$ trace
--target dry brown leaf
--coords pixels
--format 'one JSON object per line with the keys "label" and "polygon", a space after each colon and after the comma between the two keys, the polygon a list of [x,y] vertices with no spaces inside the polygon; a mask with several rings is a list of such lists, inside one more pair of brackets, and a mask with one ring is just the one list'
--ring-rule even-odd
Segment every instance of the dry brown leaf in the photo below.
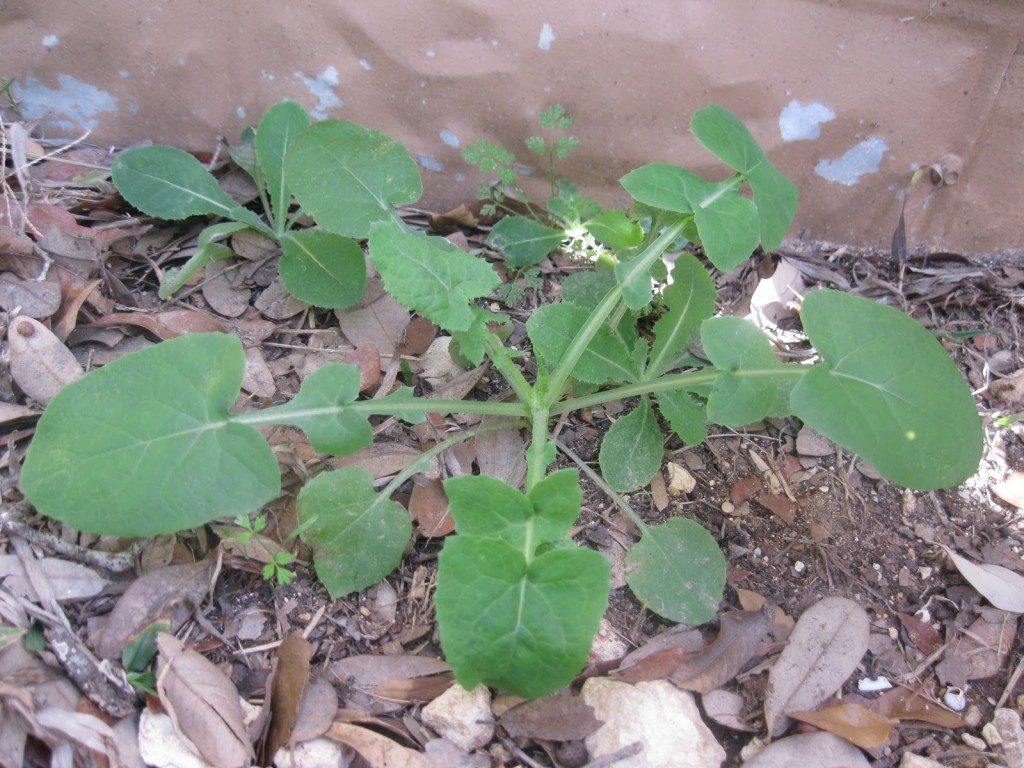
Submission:
{"label": "dry brown leaf", "polygon": [[803,712],[789,712],[791,717],[836,735],[865,750],[877,749],[886,744],[897,721],[877,713],[858,703],[850,702],[831,702],[817,711]]}
{"label": "dry brown leaf", "polygon": [[310,663],[314,650],[311,644],[303,638],[301,631],[295,630],[285,637],[277,651],[275,671],[271,686],[270,696],[271,716],[264,753],[269,756],[276,754],[278,748],[288,743],[299,710],[302,697],[310,676]]}
{"label": "dry brown leaf", "polygon": [[476,441],[477,461],[481,474],[499,479],[514,487],[518,487],[526,477],[525,443],[519,430],[497,430],[478,435]]}
{"label": "dry brown leaf", "polygon": [[7,225],[0,225],[0,255],[22,257],[34,258],[34,253],[32,241],[21,232]]}
{"label": "dry brown leaf", "polygon": [[234,685],[215,665],[200,654],[187,648],[171,634],[162,633],[156,638],[159,650],[157,690],[161,703],[173,722],[176,732],[194,744],[202,757],[216,768],[243,768],[255,757],[244,722],[238,692]]}
{"label": "dry brown leaf", "polygon": [[54,317],[52,329],[55,335],[63,341],[67,341],[70,334],[76,329],[78,316],[82,306],[90,297],[97,287],[103,283],[100,279],[89,282],[84,282],[80,285],[74,284],[80,280],[76,278],[74,281],[69,279],[61,288],[64,299],[62,306]]}
{"label": "dry brown leaf", "polygon": [[914,646],[927,655],[931,654],[942,642],[942,638],[938,630],[914,616],[903,612],[897,612],[898,618]]}
{"label": "dry brown leaf", "polygon": [[[108,582],[93,570],[77,563],[50,557],[35,560],[35,565],[40,568],[51,586],[57,601],[67,601],[82,600],[94,596],[103,590]],[[15,594],[38,603],[39,598],[32,586],[18,555],[0,555],[0,577],[5,589]]]}
{"label": "dry brown leaf", "polygon": [[737,598],[740,605],[745,611],[760,611],[766,602],[766,598],[762,595],[754,591],[740,588],[736,588]]}
{"label": "dry brown leaf", "polygon": [[873,706],[881,715],[901,721],[907,720],[925,722],[949,729],[964,727],[966,723],[955,713],[944,708],[936,702],[930,701],[911,689],[898,687],[882,693],[875,701]]}
{"label": "dry brown leaf", "polygon": [[346,723],[334,722],[324,735],[328,738],[352,748],[369,764],[370,768],[430,768],[430,765],[422,753],[407,748],[373,731]]}
{"label": "dry brown leaf", "polygon": [[274,240],[261,233],[251,229],[245,229],[231,235],[231,248],[239,257],[253,261],[274,256],[280,252],[280,247]]}
{"label": "dry brown leaf", "polygon": [[810,711],[836,692],[854,670],[868,648],[870,629],[868,616],[862,608],[851,600],[840,597],[827,597],[812,606],[799,618],[786,647],[770,671],[765,701],[765,719],[769,733],[778,736],[788,727],[787,711]]}
{"label": "dry brown leaf", "polygon": [[451,210],[441,214],[428,214],[428,221],[432,230],[440,234],[447,234],[462,226],[468,229],[475,229],[480,223],[480,206],[474,203],[469,206],[462,204]]}
{"label": "dry brown leaf", "polygon": [[744,700],[743,695],[722,689],[716,689],[702,695],[701,702],[707,716],[721,725],[732,730],[751,733],[758,731],[757,727],[750,724],[743,718]]}
{"label": "dry brown leaf", "polygon": [[499,718],[498,722],[512,738],[524,737],[557,741],[581,740],[597,730],[601,724],[594,715],[593,707],[586,703],[579,696],[565,695],[555,695],[523,703],[510,709]]}
{"label": "dry brown leaf", "polygon": [[245,273],[229,260],[220,260],[208,264],[205,269],[205,281],[202,287],[203,296],[213,310],[226,317],[238,317],[248,309],[252,291],[244,286]]}
{"label": "dry brown leaf", "polygon": [[337,660],[330,669],[336,681],[347,688],[343,693],[346,706],[364,708],[375,715],[403,708],[402,704],[379,697],[376,692],[377,686],[383,683],[450,672],[450,667],[441,659],[407,654],[395,655],[367,655],[351,656]]}
{"label": "dry brown leaf", "polygon": [[943,682],[960,685],[970,681],[992,677],[1003,670],[1016,636],[1017,617],[1003,612],[999,621],[989,621],[983,616],[975,620],[955,643],[948,649],[944,658],[936,667],[936,673]]}
{"label": "dry brown leaf", "polygon": [[744,763],[744,768],[834,768],[870,768],[870,764],[858,748],[829,732],[820,732],[808,734],[800,734],[776,741],[755,755]]}
{"label": "dry brown leaf", "polygon": [[618,680],[631,683],[665,679],[690,655],[700,652],[705,647],[700,631],[679,626],[660,633],[647,643],[624,657],[618,669],[613,675]]}
{"label": "dry brown leaf", "polygon": [[354,347],[370,346],[379,350],[380,355],[390,361],[399,343],[410,320],[410,312],[388,294],[382,293],[377,299],[368,305],[335,311],[341,330]]}
{"label": "dry brown leaf", "polygon": [[413,356],[421,355],[426,351],[437,336],[439,328],[424,317],[414,317],[405,328],[401,344],[402,353]]}
{"label": "dry brown leaf", "polygon": [[157,313],[129,312],[114,313],[97,319],[93,324],[99,326],[120,326],[127,325],[136,326],[148,331],[161,340],[166,340],[190,333],[215,332],[225,333],[227,329],[219,320],[207,314],[193,310],[177,309]]}
{"label": "dry brown leaf", "polygon": [[[421,452],[410,446],[400,443],[376,443],[350,456],[330,458],[327,463],[334,469],[350,467],[358,467],[366,469],[377,479],[394,475],[422,456]],[[431,461],[431,468],[423,474],[428,477],[438,477],[440,473],[440,466],[436,458]]]}
{"label": "dry brown leaf", "polygon": [[993,605],[1001,610],[1016,613],[1024,613],[1024,577],[998,565],[976,564],[958,554],[948,547],[942,546],[963,577],[984,597]]}
{"label": "dry brown leaf", "polygon": [[754,655],[769,627],[768,615],[760,611],[735,611],[721,615],[719,637],[702,651],[685,659],[668,679],[679,688],[704,694],[719,687],[733,678]]}
{"label": "dry brown leaf", "polygon": [[257,397],[266,399],[272,397],[277,392],[274,377],[268,366],[262,350],[255,346],[245,349],[245,361],[244,374],[241,389]]}
{"label": "dry brown leaf", "polygon": [[454,676],[449,672],[404,679],[386,680],[376,686],[374,692],[379,698],[405,703],[422,703],[431,701],[445,692],[454,683]]}
{"label": "dry brown leaf", "polygon": [[754,475],[748,475],[734,482],[730,487],[730,501],[734,504],[739,504],[749,499],[757,493],[762,490],[762,482],[760,478]]}
{"label": "dry brown leaf", "polygon": [[176,631],[193,612],[194,608],[201,603],[209,589],[210,563],[205,562],[170,566],[151,571],[134,580],[118,601],[102,629],[96,642],[96,649],[99,656],[105,659],[119,658],[124,645],[137,633],[155,621],[162,619],[167,620],[171,631]]}
{"label": "dry brown leaf", "polygon": [[0,403],[0,425],[5,426],[9,426],[21,422],[26,422],[37,419],[42,413],[27,406],[9,403]]}
{"label": "dry brown leaf", "polygon": [[414,480],[408,508],[417,525],[417,533],[424,538],[430,538],[446,536],[454,531],[456,523],[448,511],[448,501],[440,478],[424,478],[418,475]]}
{"label": "dry brown leaf", "polygon": [[381,381],[381,359],[380,352],[374,347],[365,346],[356,348],[344,356],[343,362],[356,365],[360,371],[360,392],[366,392],[377,388]]}
{"label": "dry brown leaf", "polygon": [[10,366],[11,375],[20,388],[30,397],[40,403],[46,404],[60,389],[84,375],[84,370],[70,351],[50,330],[36,320],[20,316],[12,322],[8,331]]}
{"label": "dry brown leaf", "polygon": [[[280,278],[276,278],[266,289],[262,291],[253,304],[264,316],[272,320],[284,320],[292,317],[308,309],[311,306],[292,296],[283,285]],[[243,255],[235,245],[236,254]]]}
{"label": "dry brown leaf", "polygon": [[324,734],[334,720],[338,707],[337,693],[329,682],[321,679],[312,679],[306,686],[300,700],[290,738],[291,743],[297,743],[314,739]]}
{"label": "dry brown leaf", "polygon": [[61,302],[61,290],[59,284],[47,281],[25,280],[10,273],[2,273],[0,277],[0,306],[9,313],[37,319],[47,318],[57,312]]}
{"label": "dry brown leaf", "polygon": [[776,516],[782,520],[788,525],[793,525],[795,521],[798,509],[797,505],[788,498],[782,495],[761,491],[754,496],[755,501],[766,508]]}
{"label": "dry brown leaf", "polygon": [[669,496],[664,476],[662,472],[658,471],[651,480],[650,487],[651,487],[652,501],[656,509],[660,512],[665,511],[669,504]]}

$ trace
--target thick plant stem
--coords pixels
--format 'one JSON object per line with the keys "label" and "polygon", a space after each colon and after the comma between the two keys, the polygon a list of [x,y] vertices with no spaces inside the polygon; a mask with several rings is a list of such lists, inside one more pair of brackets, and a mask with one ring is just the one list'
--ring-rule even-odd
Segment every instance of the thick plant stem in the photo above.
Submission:
{"label": "thick plant stem", "polygon": [[633,261],[629,262],[626,274],[603,299],[585,324],[576,335],[549,379],[546,402],[548,406],[553,406],[561,397],[572,371],[601,326],[606,322],[618,305],[623,293],[623,285],[650,270],[655,261],[662,255],[682,231],[684,223],[680,221],[668,227],[643,250]]}
{"label": "thick plant stem", "polygon": [[550,418],[549,409],[541,404],[531,408],[531,417],[532,425],[531,442],[527,450],[527,466],[526,491],[528,492],[544,478],[548,462],[546,457],[548,441],[548,422]]}

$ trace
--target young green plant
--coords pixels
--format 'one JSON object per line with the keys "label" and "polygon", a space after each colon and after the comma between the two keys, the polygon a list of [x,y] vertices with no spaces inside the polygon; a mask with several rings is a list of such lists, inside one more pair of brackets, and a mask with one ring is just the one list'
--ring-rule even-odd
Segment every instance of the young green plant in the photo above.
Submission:
{"label": "young green plant", "polygon": [[[549,470],[557,452],[549,433],[552,418],[590,406],[638,398],[605,435],[598,457],[604,483],[615,493],[645,486],[661,465],[666,428],[690,445],[705,439],[707,422],[739,427],[768,416],[795,415],[826,436],[863,457],[888,479],[911,488],[928,489],[957,484],[975,471],[981,454],[981,426],[970,393],[943,347],[919,323],[891,308],[827,289],[809,293],[801,309],[802,324],[821,362],[810,366],[778,362],[766,337],[748,321],[715,315],[712,279],[694,256],[682,252],[675,258],[669,286],[656,298],[654,276],[661,276],[662,256],[685,240],[699,242],[714,266],[729,271],[759,247],[776,248],[796,211],[796,190],[768,160],[740,120],[715,104],[695,113],[690,130],[732,172],[722,181],[707,181],[679,167],[655,163],[626,174],[621,183],[637,202],[633,219],[617,211],[640,235],[619,248],[614,264],[567,280],[562,301],[537,309],[526,324],[538,370],[531,382],[519,366],[520,356],[493,330],[500,318],[474,304],[493,293],[500,280],[487,262],[439,238],[408,230],[392,205],[411,202],[410,156],[399,144],[368,129],[332,120],[310,126],[289,142],[283,175],[304,210],[335,235],[367,239],[369,256],[389,293],[400,303],[449,332],[474,365],[486,357],[509,384],[515,400],[495,402],[418,397],[403,387],[379,399],[360,400],[358,368],[329,364],[306,377],[292,401],[256,411],[233,411],[245,366],[240,340],[217,333],[183,336],[119,359],[71,384],[54,397],[39,423],[21,474],[21,488],[39,511],[85,531],[143,537],[249,513],[282,493],[278,461],[257,428],[277,423],[300,427],[318,452],[350,455],[373,442],[370,416],[422,419],[426,412],[490,417],[428,449],[378,493],[366,469],[324,471],[300,490],[295,507],[319,577],[333,598],[377,583],[398,565],[411,535],[410,515],[390,496],[433,458],[460,441],[491,430],[526,428],[530,434],[524,490],[484,476],[462,476],[444,483],[458,534],[447,539],[439,557],[436,603],[442,646],[459,682],[468,688],[481,681],[526,696],[541,696],[568,684],[583,664],[607,601],[610,569],[598,553],[577,547],[566,534],[581,512],[582,494],[576,469]],[[629,584],[639,600],[665,618],[697,625],[712,618],[722,594],[726,563],[712,535],[692,521],[673,517],[657,526],[638,520],[642,538],[628,553]],[[651,334],[641,333],[637,318],[660,311]],[[688,354],[693,335],[698,335],[707,360]]]}

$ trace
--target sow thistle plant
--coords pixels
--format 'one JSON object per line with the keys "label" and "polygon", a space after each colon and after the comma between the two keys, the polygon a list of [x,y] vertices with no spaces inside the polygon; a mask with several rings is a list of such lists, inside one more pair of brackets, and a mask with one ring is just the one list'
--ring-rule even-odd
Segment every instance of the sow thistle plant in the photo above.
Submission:
{"label": "sow thistle plant", "polygon": [[[560,301],[534,310],[526,325],[538,371],[531,382],[497,332],[503,318],[476,305],[500,284],[490,264],[445,240],[408,229],[394,207],[415,202],[422,190],[418,166],[403,146],[381,133],[342,120],[309,124],[293,104],[272,107],[251,138],[257,164],[249,166],[268,197],[267,221],[227,200],[210,176],[186,154],[160,147],[126,152],[114,167],[114,179],[127,201],[156,217],[217,215],[231,220],[206,229],[205,248],[231,228],[252,227],[282,243],[281,278],[300,295],[318,282],[337,291],[325,306],[363,291],[362,239],[387,291],[400,303],[449,332],[472,364],[488,359],[515,393],[513,403],[427,398],[402,387],[380,399],[359,400],[359,370],[352,365],[329,364],[306,377],[292,401],[260,410],[233,411],[245,367],[241,342],[226,334],[189,334],[121,358],[61,390],[42,416],[22,470],[22,490],[39,511],[82,530],[128,537],[151,536],[248,514],[281,494],[279,463],[257,427],[285,423],[302,429],[318,452],[348,455],[372,443],[371,416],[396,416],[414,423],[427,412],[490,417],[427,450],[378,494],[368,471],[356,467],[322,472],[300,490],[296,503],[303,539],[313,547],[317,575],[334,599],[375,584],[398,565],[412,532],[409,514],[390,495],[451,445],[493,429],[528,428],[526,487],[518,489],[486,476],[462,476],[444,482],[458,534],[447,538],[439,557],[436,602],[442,648],[460,683],[468,689],[481,682],[533,698],[565,686],[581,668],[607,603],[610,567],[598,553],[575,545],[567,533],[581,513],[582,494],[576,469],[549,471],[557,452],[548,430],[553,417],[629,397],[637,403],[608,429],[598,455],[603,484],[620,493],[641,488],[659,471],[666,430],[693,446],[706,438],[708,423],[739,427],[769,416],[794,416],[865,459],[892,482],[921,490],[963,482],[978,466],[983,435],[972,398],[950,357],[927,329],[895,309],[831,290],[812,291],[803,303],[800,320],[821,362],[811,366],[779,362],[767,338],[747,320],[716,316],[712,278],[694,256],[683,252],[675,261],[650,334],[638,333],[638,320],[653,313],[653,286],[665,252],[684,240],[700,244],[711,263],[725,272],[745,261],[757,247],[777,248],[794,215],[798,194],[734,115],[714,104],[695,113],[690,130],[731,172],[711,182],[675,165],[656,163],[631,171],[620,182],[636,202],[631,212],[577,210],[590,233],[618,252],[613,264],[568,278]],[[640,601],[665,619],[699,625],[713,618],[724,588],[726,563],[713,537],[696,522],[678,516],[653,526],[633,514],[642,535],[627,555],[628,584]],[[563,230],[510,216],[490,236],[510,260],[541,258],[565,239]],[[288,204],[293,195],[318,226],[300,231]],[[547,240],[509,235],[525,226],[552,230]],[[710,363],[695,360],[686,350],[696,334]]]}

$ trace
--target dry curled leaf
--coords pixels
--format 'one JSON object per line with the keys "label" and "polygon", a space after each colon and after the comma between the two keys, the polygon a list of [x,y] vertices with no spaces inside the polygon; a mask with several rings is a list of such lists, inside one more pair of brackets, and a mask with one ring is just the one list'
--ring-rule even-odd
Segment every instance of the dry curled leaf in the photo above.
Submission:
{"label": "dry curled leaf", "polygon": [[416,523],[418,534],[425,538],[441,537],[452,533],[455,528],[454,520],[448,510],[448,501],[440,478],[430,478],[416,477],[414,481],[408,506],[409,511]]}
{"label": "dry curled leaf", "polygon": [[595,717],[593,708],[578,696],[564,695],[555,695],[522,703],[509,710],[499,718],[498,722],[512,738],[524,737],[557,741],[581,740],[597,730],[601,724]]}
{"label": "dry curled leaf", "polygon": [[733,678],[754,655],[769,626],[768,616],[760,611],[735,611],[721,615],[719,635],[707,648],[683,661],[668,679],[679,688],[704,694],[719,687]]}
{"label": "dry curled leaf", "polygon": [[12,377],[25,394],[43,404],[48,403],[60,389],[84,375],[84,370],[70,351],[50,330],[36,320],[26,317],[18,317],[11,324],[8,331],[10,370]]}
{"label": "dry curled leaf", "polygon": [[[101,592],[109,582],[91,569],[79,564],[56,558],[48,557],[35,561],[34,565],[40,568],[52,588],[54,595],[58,601],[70,601],[87,599]],[[39,599],[21,562],[17,555],[0,555],[0,577],[5,589],[16,595],[35,601]]]}
{"label": "dry curled leaf", "polygon": [[887,742],[897,721],[873,711],[856,702],[833,702],[817,711],[803,712],[789,712],[791,717],[837,735],[862,749],[871,750],[879,748]]}
{"label": "dry curled leaf", "polygon": [[325,734],[325,737],[354,749],[366,762],[372,768],[430,768],[430,765],[422,753],[407,748],[373,731],[343,722],[334,722]]}
{"label": "dry curled leaf", "polygon": [[884,716],[901,721],[920,721],[951,729],[964,727],[966,724],[957,714],[926,698],[920,693],[907,688],[897,687],[883,693],[875,702],[874,708]]}
{"label": "dry curled leaf", "polygon": [[271,716],[264,754],[272,757],[280,747],[288,743],[299,712],[301,699],[310,677],[310,663],[314,650],[311,644],[302,637],[302,632],[295,630],[285,637],[278,649],[273,677],[270,687]]}
{"label": "dry curled leaf", "polygon": [[851,600],[840,597],[827,597],[815,604],[799,618],[786,647],[770,671],[765,701],[765,719],[769,733],[778,736],[788,725],[787,712],[812,710],[836,692],[854,670],[868,648],[870,630],[868,616],[862,608]]}
{"label": "dry curled leaf", "polygon": [[716,689],[702,695],[701,702],[707,716],[724,727],[741,732],[757,732],[757,728],[746,721],[743,716],[745,702],[742,695],[722,689]]}
{"label": "dry curled leaf", "polygon": [[245,726],[238,692],[234,685],[215,665],[200,654],[187,648],[172,635],[162,633],[156,638],[159,651],[157,690],[161,703],[171,719],[177,733],[194,744],[202,758],[216,768],[241,768],[248,765],[255,755]]}
{"label": "dry curled leaf", "polygon": [[217,332],[226,333],[226,328],[218,319],[198,311],[185,309],[177,309],[157,313],[127,312],[114,313],[100,318],[92,324],[100,326],[118,326],[127,325],[136,326],[148,331],[161,340],[166,340],[189,333]]}
{"label": "dry curled leaf", "polygon": [[61,290],[59,284],[53,282],[21,279],[10,273],[0,274],[0,306],[7,312],[38,319],[43,319],[51,316],[58,310],[61,300]]}
{"label": "dry curled leaf", "polygon": [[958,554],[948,547],[943,546],[945,550],[957,569],[972,586],[995,607],[1005,611],[1016,613],[1024,613],[1024,577],[1002,566],[987,564],[976,564]]}
{"label": "dry curled leaf", "polygon": [[903,612],[898,612],[897,615],[903,627],[914,646],[927,655],[932,653],[942,642],[942,638],[938,630],[914,616]]}
{"label": "dry curled leaf", "polygon": [[870,764],[857,748],[835,735],[826,732],[800,734],[776,741],[755,755],[744,763],[744,768],[835,768],[869,768]]}

